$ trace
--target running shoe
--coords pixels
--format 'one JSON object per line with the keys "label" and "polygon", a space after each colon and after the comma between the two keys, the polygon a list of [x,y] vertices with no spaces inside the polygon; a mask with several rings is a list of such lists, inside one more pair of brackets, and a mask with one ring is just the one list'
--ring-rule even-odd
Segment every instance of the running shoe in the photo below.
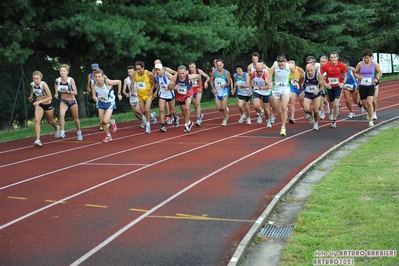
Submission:
{"label": "running shoe", "polygon": [[373,112],[373,120],[377,120],[378,119],[377,116],[376,112]]}
{"label": "running shoe", "polygon": [[33,145],[36,146],[42,146],[42,144],[40,140],[38,139],[36,139]]}
{"label": "running shoe", "polygon": [[59,137],[60,138],[64,139],[65,137],[65,131],[64,130],[60,130]]}
{"label": "running shoe", "polygon": [[365,108],[362,106],[359,110],[360,114],[363,114],[365,112]]}
{"label": "running shoe", "polygon": [[262,124],[262,119],[263,121],[262,117],[262,114],[258,114],[257,121],[258,124]]}
{"label": "running shoe", "polygon": [[285,136],[286,136],[286,129],[282,127],[280,131],[280,135]]}
{"label": "running shoe", "polygon": [[156,124],[157,122],[156,114],[157,113],[153,112],[151,114],[151,120],[153,124]]}
{"label": "running shoe", "polygon": [[191,132],[191,129],[193,125],[193,121],[192,123],[190,120],[188,124],[185,124],[185,127],[184,132],[189,133]]}
{"label": "running shoe", "polygon": [[272,114],[271,117],[271,123],[274,124],[275,122],[275,118],[276,118],[274,114]]}
{"label": "running shoe", "polygon": [[331,125],[331,128],[335,128],[333,129],[337,128],[336,121],[333,121]]}
{"label": "running shoe", "polygon": [[174,120],[173,116],[170,114],[169,113],[166,117],[166,123],[168,124],[172,124]]}
{"label": "running shoe", "polygon": [[249,116],[247,119],[247,120],[246,124],[249,125],[251,125],[251,120]]}
{"label": "running shoe", "polygon": [[305,119],[309,119],[310,115],[308,113],[304,113],[304,117]]}
{"label": "running shoe", "polygon": [[55,138],[60,138],[60,126],[57,125],[57,128],[54,134]]}
{"label": "running shoe", "polygon": [[319,129],[318,123],[316,122],[315,124],[314,122],[313,129],[314,130],[318,131]]}
{"label": "running shoe", "polygon": [[117,131],[117,127],[116,123],[114,119],[111,119],[110,122],[110,131],[112,132],[116,132]]}
{"label": "running shoe", "polygon": [[238,121],[240,124],[243,123],[246,118],[246,115],[244,114],[243,113],[240,117],[239,121]]}
{"label": "running shoe", "polygon": [[369,127],[373,127],[374,125],[373,121],[371,121],[373,120],[369,121]]}
{"label": "running shoe", "polygon": [[354,112],[350,112],[348,116],[348,118],[354,118],[355,117],[355,113]]}
{"label": "running shoe", "polygon": [[319,114],[320,119],[323,119],[321,120],[325,119],[325,113],[322,109],[321,111],[320,109]]}
{"label": "running shoe", "polygon": [[178,127],[179,125],[179,118],[177,115],[174,120],[174,127]]}
{"label": "running shoe", "polygon": [[79,131],[77,133],[77,139],[78,141],[82,141],[83,139],[82,133],[83,132]]}
{"label": "running shoe", "polygon": [[111,135],[107,136],[106,136],[102,142],[105,143],[109,142],[113,140]]}
{"label": "running shoe", "polygon": [[222,119],[224,120],[222,121],[221,126],[224,126],[222,127],[227,126],[227,120],[226,119]]}
{"label": "running shoe", "polygon": [[[140,128],[145,128],[146,125],[146,123],[144,119],[141,120]],[[143,117],[144,118],[144,117]]]}
{"label": "running shoe", "polygon": [[369,119],[369,115],[367,111],[366,118],[368,121]]}
{"label": "running shoe", "polygon": [[311,115],[309,120],[310,124],[314,124],[315,122],[314,113],[311,114],[313,115]]}
{"label": "running shoe", "polygon": [[197,126],[201,126],[203,117],[205,116],[201,113],[200,117],[197,117],[196,127]]}
{"label": "running shoe", "polygon": [[161,132],[166,132],[167,131],[165,125],[162,125],[160,129]]}
{"label": "running shoe", "polygon": [[329,117],[329,118],[331,121],[334,120],[334,117],[332,112],[330,110]]}
{"label": "running shoe", "polygon": [[147,134],[151,133],[151,129],[150,124],[147,124],[146,127],[145,133]]}
{"label": "running shoe", "polygon": [[331,109],[329,104],[326,104],[327,109],[327,113],[331,114]]}
{"label": "running shoe", "polygon": [[272,124],[270,118],[268,121],[267,119],[266,126],[268,128],[272,128]]}
{"label": "running shoe", "polygon": [[289,123],[294,124],[295,124],[295,119],[296,118],[292,117],[289,119]]}

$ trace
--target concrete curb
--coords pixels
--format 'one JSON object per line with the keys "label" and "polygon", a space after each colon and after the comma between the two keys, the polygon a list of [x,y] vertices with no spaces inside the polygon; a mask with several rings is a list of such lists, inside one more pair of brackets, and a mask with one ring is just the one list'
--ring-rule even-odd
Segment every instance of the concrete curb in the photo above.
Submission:
{"label": "concrete curb", "polygon": [[329,155],[348,143],[360,137],[366,133],[370,131],[380,127],[393,121],[399,119],[399,115],[388,120],[382,122],[378,124],[371,128],[368,128],[359,132],[351,137],[345,140],[333,147],[328,150],[315,160],[310,163],[293,178],[283,189],[278,192],[261,215],[258,218],[254,224],[238,245],[235,251],[228,264],[228,266],[236,266],[241,263],[244,257],[245,253],[248,248],[252,243],[254,238],[260,231],[270,215],[277,206],[281,198],[283,198],[297,183],[301,181],[306,174],[313,168],[313,166],[324,160]]}

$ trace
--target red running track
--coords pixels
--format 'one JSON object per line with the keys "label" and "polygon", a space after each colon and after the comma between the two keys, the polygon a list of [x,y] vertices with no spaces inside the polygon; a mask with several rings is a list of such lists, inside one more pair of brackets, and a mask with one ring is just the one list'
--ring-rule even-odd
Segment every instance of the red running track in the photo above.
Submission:
{"label": "red running track", "polygon": [[[237,106],[230,106],[230,119],[227,127],[221,127],[221,113],[206,109],[202,127],[194,127],[189,134],[183,132],[183,125],[177,128],[169,127],[167,133],[158,132],[160,124],[152,125],[152,134],[145,134],[136,121],[118,124],[118,131],[113,134],[114,141],[105,144],[101,142],[105,134],[98,131],[98,127],[83,129],[84,141],[76,142],[74,131],[67,132],[67,139],[60,140],[48,135],[42,137],[43,147],[32,147],[33,138],[12,142],[0,143],[0,167],[2,174],[0,180],[0,265],[223,265],[228,262],[238,244],[276,193],[282,188],[304,167],[331,147],[368,127],[364,113],[350,120],[346,118],[348,112],[342,99],[342,110],[337,129],[331,129],[329,120],[319,121],[320,131],[313,131],[308,121],[302,118],[302,110],[297,106],[297,123],[293,125],[287,124],[287,138],[279,135],[280,124],[278,116],[275,125],[270,130],[256,123],[254,110],[251,125],[237,123],[239,116]],[[380,87],[377,123],[399,116],[398,82],[385,82]]]}

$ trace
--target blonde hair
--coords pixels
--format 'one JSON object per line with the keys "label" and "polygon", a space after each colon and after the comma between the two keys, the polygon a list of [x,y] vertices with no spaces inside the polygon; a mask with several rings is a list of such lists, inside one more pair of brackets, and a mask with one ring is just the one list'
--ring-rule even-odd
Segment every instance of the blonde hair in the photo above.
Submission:
{"label": "blonde hair", "polygon": [[43,74],[39,71],[35,71],[32,73],[32,77],[33,76],[37,75],[41,77],[39,78],[43,78]]}
{"label": "blonde hair", "polygon": [[60,66],[60,70],[61,68],[65,68],[69,74],[69,66],[65,64],[63,64]]}

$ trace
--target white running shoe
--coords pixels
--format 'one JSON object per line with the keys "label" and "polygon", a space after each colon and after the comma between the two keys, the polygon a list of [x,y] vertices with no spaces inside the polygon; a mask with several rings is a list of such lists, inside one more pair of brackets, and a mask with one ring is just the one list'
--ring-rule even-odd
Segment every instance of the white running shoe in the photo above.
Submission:
{"label": "white running shoe", "polygon": [[54,134],[55,138],[60,138],[60,126],[57,125],[57,128]]}
{"label": "white running shoe", "polygon": [[36,139],[33,145],[36,146],[42,146],[42,144],[40,140],[38,139]]}
{"label": "white running shoe", "polygon": [[373,112],[373,120],[377,120],[378,119],[377,116],[376,112]]}
{"label": "white running shoe", "polygon": [[258,114],[257,121],[258,124],[261,124],[263,119],[262,118],[262,114]]}
{"label": "white running shoe", "polygon": [[319,130],[319,127],[317,121],[315,124],[314,122],[313,129],[314,130]]}
{"label": "white running shoe", "polygon": [[153,112],[151,114],[151,120],[153,124],[156,124],[157,122],[156,114],[157,113]]}
{"label": "white running shoe", "polygon": [[363,114],[365,112],[365,108],[362,106],[359,110],[360,114]]}
{"label": "white running shoe", "polygon": [[314,113],[311,114],[313,115],[311,115],[309,120],[310,124],[314,124],[315,122]]}
{"label": "white running shoe", "polygon": [[60,138],[64,139],[65,137],[65,131],[64,130],[60,130],[59,137]]}
{"label": "white running shoe", "polygon": [[268,121],[267,119],[266,126],[268,128],[272,128],[272,124],[270,118]]}
{"label": "white running shoe", "polygon": [[150,124],[147,124],[146,127],[145,133],[147,134],[151,133],[151,129]]}
{"label": "white running shoe", "polygon": [[320,110],[319,113],[320,120],[321,118],[322,120],[325,119],[325,114],[323,110]]}
{"label": "white running shoe", "polygon": [[246,124],[249,125],[251,125],[251,120],[249,116],[247,119],[247,120]]}
{"label": "white running shoe", "polygon": [[238,121],[240,124],[243,123],[246,118],[246,115],[244,114],[243,113],[240,117],[239,121]]}
{"label": "white running shoe", "polygon": [[272,114],[270,119],[272,124],[276,123],[275,122],[276,116],[273,114]]}
{"label": "white running shoe", "polygon": [[355,113],[354,112],[350,112],[348,116],[348,118],[354,118],[355,117]]}
{"label": "white running shoe", "polygon": [[82,133],[83,132],[79,131],[77,133],[77,139],[78,141],[82,141],[83,139]]}

